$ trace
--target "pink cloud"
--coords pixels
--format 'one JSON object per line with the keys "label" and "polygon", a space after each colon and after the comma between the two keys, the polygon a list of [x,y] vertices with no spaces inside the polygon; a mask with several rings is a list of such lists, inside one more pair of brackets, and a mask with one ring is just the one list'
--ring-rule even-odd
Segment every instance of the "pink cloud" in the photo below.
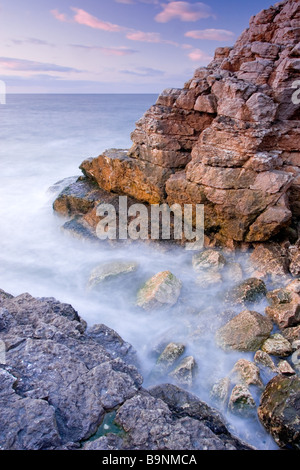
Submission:
{"label": "pink cloud", "polygon": [[84,10],[73,7],[72,8],[72,9],[75,13],[74,20],[76,23],[90,27],[96,29],[98,29],[111,32],[119,32],[124,31],[125,28],[122,27],[118,25],[103,21],[93,16]]}
{"label": "pink cloud", "polygon": [[195,49],[189,53],[188,56],[191,60],[196,62],[203,63],[207,64],[213,60],[213,57],[210,56],[203,51],[199,49]]}
{"label": "pink cloud", "polygon": [[68,20],[65,14],[61,13],[56,9],[52,10],[51,11],[52,15],[58,20],[62,22],[67,22]]}
{"label": "pink cloud", "polygon": [[[67,19],[66,15],[60,13],[56,10],[52,10],[52,14],[60,21],[70,21],[96,29],[98,29],[109,32],[120,32],[125,33],[127,39],[135,41],[154,43],[169,44],[174,46],[179,47],[179,44],[173,41],[167,40],[162,38],[160,33],[154,32],[145,32],[125,27],[115,24],[101,20],[82,9],[71,7],[71,8],[75,14],[72,20]],[[143,0],[143,3],[149,3]]]}
{"label": "pink cloud", "polygon": [[178,19],[185,22],[193,22],[197,21],[201,19],[208,18],[213,16],[210,6],[200,2],[192,4],[184,1],[172,1],[166,4],[162,4],[163,11],[157,15],[156,15],[155,19],[157,22],[164,23],[174,19]]}
{"label": "pink cloud", "polygon": [[207,29],[203,30],[187,31],[184,36],[196,39],[209,40],[221,41],[225,41],[233,39],[235,35],[233,32],[227,30],[217,29]]}
{"label": "pink cloud", "polygon": [[132,49],[126,48],[128,47],[122,46],[117,48],[113,48],[97,46],[89,46],[85,45],[73,44],[71,47],[85,50],[90,51],[97,51],[101,52],[106,55],[111,56],[125,56],[134,54],[138,52],[138,51]]}

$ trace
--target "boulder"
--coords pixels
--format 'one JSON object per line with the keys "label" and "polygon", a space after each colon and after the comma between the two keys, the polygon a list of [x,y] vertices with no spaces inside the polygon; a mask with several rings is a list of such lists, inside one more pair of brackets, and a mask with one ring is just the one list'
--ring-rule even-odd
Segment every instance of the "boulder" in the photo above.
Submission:
{"label": "boulder", "polygon": [[246,418],[254,418],[256,414],[256,404],[250,392],[246,386],[241,384],[237,384],[233,389],[230,396],[228,408],[230,412],[238,416]]}
{"label": "boulder", "polygon": [[275,356],[283,357],[287,357],[291,355],[292,353],[292,347],[289,341],[282,336],[282,335],[277,333],[271,336],[262,344],[261,349],[268,354]]}
{"label": "boulder", "polygon": [[170,307],[175,305],[180,295],[182,284],[170,271],[165,271],[157,274],[145,283],[138,292],[137,297],[137,306],[138,306],[146,310],[151,310]]}
{"label": "boulder", "polygon": [[286,296],[285,295],[285,300],[290,299],[290,302],[282,302],[266,307],[265,311],[266,315],[272,319],[281,329],[296,326],[300,323],[300,295],[295,293],[291,292]]}
{"label": "boulder", "polygon": [[216,336],[216,342],[219,347],[226,350],[251,351],[257,351],[269,336],[273,329],[273,324],[271,320],[255,311],[244,310],[217,331]]}
{"label": "boulder", "polygon": [[253,278],[249,278],[239,284],[228,291],[225,298],[226,302],[236,305],[236,304],[240,304],[247,305],[256,302],[260,301],[267,293],[266,285],[261,279]]}
{"label": "boulder", "polygon": [[236,362],[230,374],[231,380],[235,382],[243,384],[247,386],[251,385],[255,385],[262,388],[263,384],[260,375],[259,368],[252,362],[245,359],[241,359]]}
{"label": "boulder", "polygon": [[195,375],[196,364],[195,360],[193,356],[189,356],[184,358],[183,358],[173,371],[170,372],[170,377],[174,379],[178,384],[182,386],[191,387],[193,384],[194,375]]}
{"label": "boulder", "polygon": [[218,270],[223,268],[226,264],[226,259],[223,254],[219,251],[211,249],[195,254],[193,257],[192,262],[193,267],[196,272],[199,272],[207,270]]}
{"label": "boulder", "polygon": [[92,289],[100,285],[104,282],[110,280],[116,279],[120,276],[126,275],[135,272],[138,268],[138,263],[134,262],[124,261],[120,261],[116,260],[118,261],[114,261],[100,265],[93,269],[88,282],[88,287]]}
{"label": "boulder", "polygon": [[281,375],[276,375],[267,385],[262,395],[258,412],[259,419],[281,448],[299,450],[300,446],[300,410],[299,406],[300,400],[300,380],[298,376],[288,377]]}

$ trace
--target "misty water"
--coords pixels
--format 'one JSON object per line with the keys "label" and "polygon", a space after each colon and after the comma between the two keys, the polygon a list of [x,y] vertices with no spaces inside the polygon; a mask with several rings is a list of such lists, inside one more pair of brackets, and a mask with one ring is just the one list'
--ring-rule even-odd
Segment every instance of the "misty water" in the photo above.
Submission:
{"label": "misty water", "polygon": [[[0,105],[0,238],[1,242],[0,263],[0,288],[16,296],[25,292],[37,297],[52,297],[72,305],[89,325],[102,323],[115,330],[137,350],[145,387],[161,382],[171,381],[171,377],[158,377],[154,368],[157,357],[153,352],[166,342],[182,342],[186,348],[184,356],[194,356],[197,366],[197,371],[191,391],[209,404],[218,407],[211,401],[210,388],[220,379],[228,375],[238,359],[244,358],[252,360],[254,354],[226,353],[216,347],[213,339],[218,316],[224,309],[221,295],[235,283],[229,275],[225,283],[213,288],[200,287],[195,283],[196,275],[192,267],[192,253],[180,247],[170,249],[150,244],[95,244],[75,238],[60,229],[65,220],[53,213],[52,204],[57,194],[49,189],[57,182],[71,176],[80,176],[79,165],[85,158],[97,156],[108,148],[127,148],[131,147],[130,134],[134,129],[135,123],[156,100],[156,95],[8,95],[6,105]],[[146,313],[134,305],[138,288],[148,279],[159,271],[170,271],[182,281],[183,286],[178,305],[171,311]],[[136,272],[106,284],[98,291],[91,291],[86,288],[91,271],[97,266],[114,260],[129,260],[139,263]],[[259,449],[276,449],[276,445],[257,420],[241,419],[222,411],[233,433]],[[233,261],[240,261],[247,277],[247,255],[241,252]],[[253,389],[253,395],[258,405],[260,391]],[[264,303],[255,306],[255,310],[264,313]],[[224,254],[230,262],[233,255],[229,252]]]}

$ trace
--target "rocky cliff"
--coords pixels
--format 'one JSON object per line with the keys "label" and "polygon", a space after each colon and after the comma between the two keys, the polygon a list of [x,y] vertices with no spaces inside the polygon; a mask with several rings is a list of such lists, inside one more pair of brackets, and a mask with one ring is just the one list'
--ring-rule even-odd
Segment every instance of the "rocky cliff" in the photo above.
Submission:
{"label": "rocky cliff", "polygon": [[[157,101],[137,123],[132,135],[133,144],[130,150],[110,150],[99,156],[82,162],[81,169],[88,181],[93,181],[104,191],[131,196],[137,200],[153,204],[164,202],[173,203],[205,204],[205,231],[223,243],[232,240],[236,242],[262,242],[270,239],[284,228],[291,225],[300,214],[300,157],[299,146],[300,124],[300,105],[297,98],[297,82],[300,76],[300,4],[298,0],[285,0],[251,18],[249,28],[243,32],[233,47],[217,48],[213,61],[206,67],[198,68],[182,89],[168,89],[162,92]],[[83,213],[91,212],[84,220],[94,227],[98,219],[92,211],[97,201]],[[61,208],[56,203],[55,208],[61,212]]]}

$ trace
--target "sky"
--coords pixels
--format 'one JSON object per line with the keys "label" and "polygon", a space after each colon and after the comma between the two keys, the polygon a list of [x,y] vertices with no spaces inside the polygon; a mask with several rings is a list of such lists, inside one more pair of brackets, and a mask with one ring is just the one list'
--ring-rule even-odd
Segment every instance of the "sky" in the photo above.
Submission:
{"label": "sky", "polygon": [[248,27],[250,17],[263,9],[270,7],[273,0],[208,0],[204,3],[198,1],[146,0],[0,0],[0,84],[5,85],[7,93],[160,93],[164,88],[182,87],[192,76],[196,68],[206,65],[212,60],[216,47],[232,46],[244,29]]}

